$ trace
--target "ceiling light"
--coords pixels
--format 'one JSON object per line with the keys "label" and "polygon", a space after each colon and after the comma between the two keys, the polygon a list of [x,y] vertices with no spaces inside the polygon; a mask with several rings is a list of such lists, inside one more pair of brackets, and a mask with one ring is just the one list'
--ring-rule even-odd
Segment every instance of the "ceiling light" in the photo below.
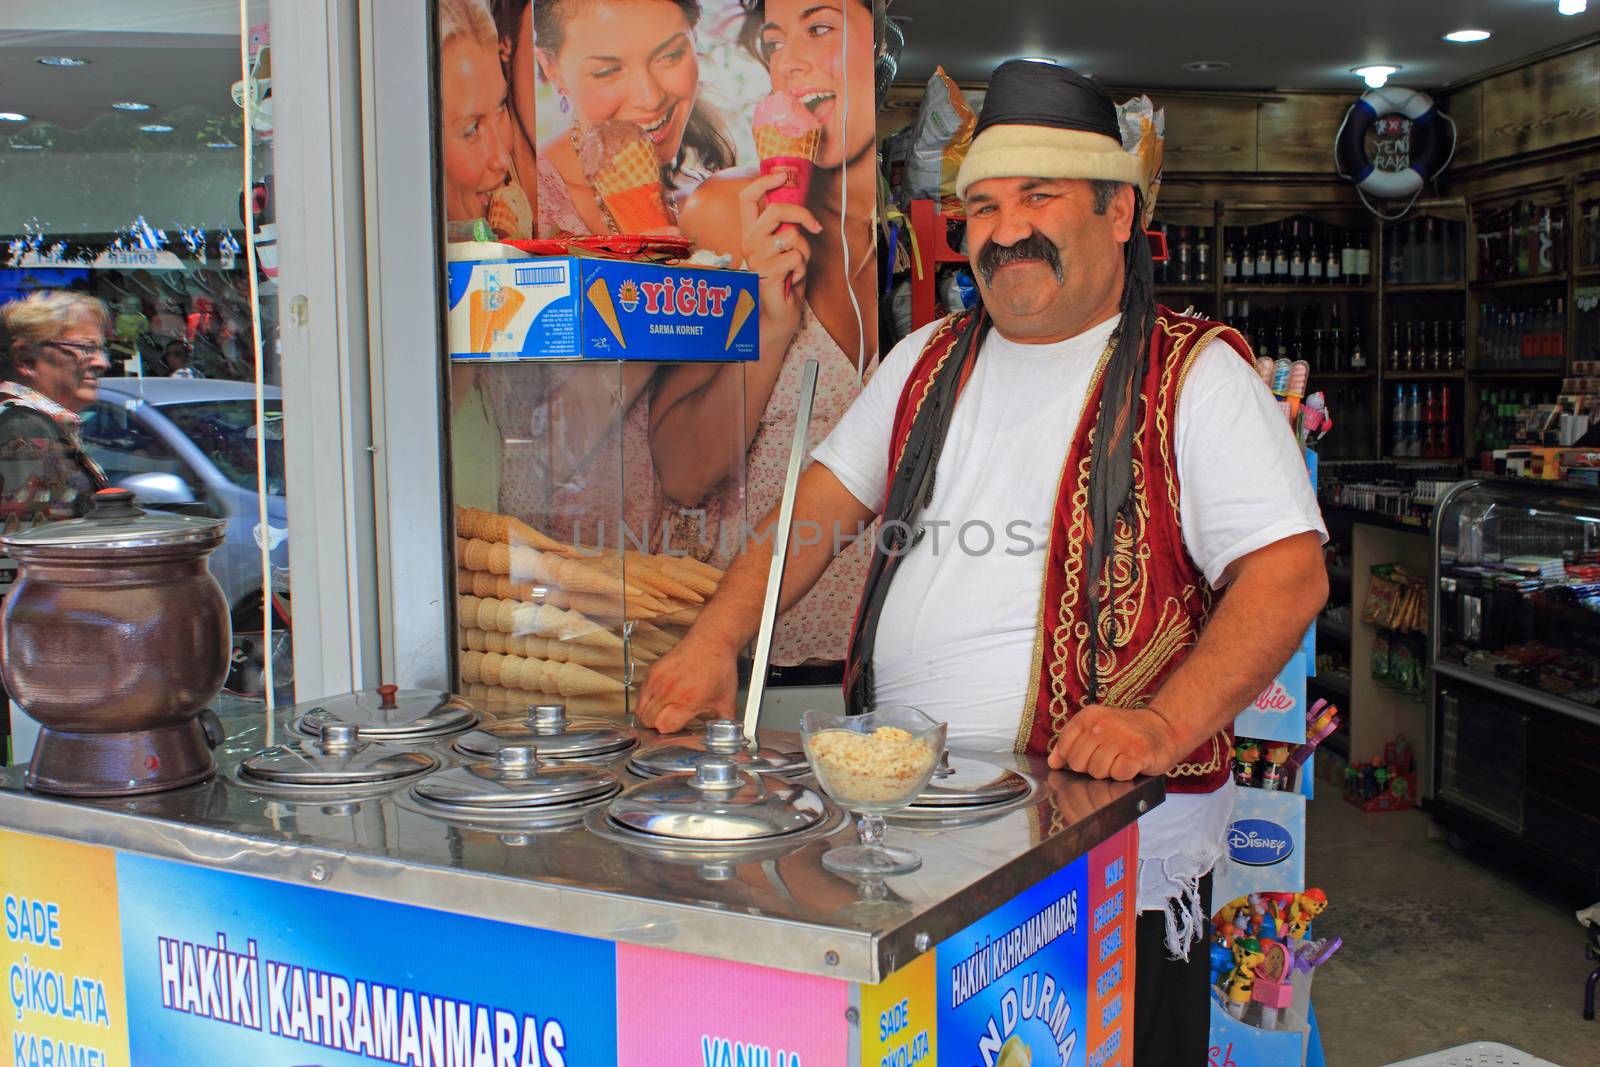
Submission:
{"label": "ceiling light", "polygon": [[214,141],[212,142],[207,142],[206,147],[213,149],[236,149],[241,146],[231,141]]}
{"label": "ceiling light", "polygon": [[1021,61],[1040,63],[1051,65],[1059,65],[1059,61],[1053,57],[1043,56],[1025,56],[1018,57]]}
{"label": "ceiling light", "polygon": [[1391,65],[1370,65],[1351,69],[1352,72],[1362,77],[1368,87],[1373,89],[1382,88],[1387,82],[1389,77],[1401,68]]}
{"label": "ceiling light", "polygon": [[1489,39],[1491,35],[1490,31],[1478,29],[1462,29],[1445,34],[1443,40],[1455,43],[1475,43]]}
{"label": "ceiling light", "polygon": [[1570,16],[1585,13],[1588,0],[1558,0],[1558,13],[1565,16]]}
{"label": "ceiling light", "polygon": [[28,116],[21,113],[13,112],[0,112],[0,122],[14,122],[19,123],[28,121]]}
{"label": "ceiling light", "polygon": [[1200,60],[1182,64],[1181,69],[1192,72],[1203,73],[1224,70],[1231,67],[1231,63],[1225,61],[1211,60]]}
{"label": "ceiling light", "polygon": [[80,58],[68,56],[43,56],[37,58],[37,62],[43,65],[54,67],[69,68],[81,67],[87,65],[88,61]]}
{"label": "ceiling light", "polygon": [[139,127],[139,131],[150,133],[161,133],[161,134],[173,132],[174,127],[162,124],[146,124]]}
{"label": "ceiling light", "polygon": [[120,101],[111,103],[110,107],[115,110],[130,112],[142,112],[152,109],[150,104],[134,101]]}
{"label": "ceiling light", "polygon": [[44,146],[32,143],[12,143],[9,147],[13,150],[32,151],[43,150]]}

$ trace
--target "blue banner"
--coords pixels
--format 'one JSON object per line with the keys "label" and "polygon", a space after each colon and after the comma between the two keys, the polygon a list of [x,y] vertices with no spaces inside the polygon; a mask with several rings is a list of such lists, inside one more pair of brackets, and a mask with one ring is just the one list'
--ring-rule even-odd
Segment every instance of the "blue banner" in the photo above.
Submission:
{"label": "blue banner", "polygon": [[574,1067],[617,1063],[616,947],[606,942],[129,855],[117,854],[131,1059],[134,1064],[189,1064],[207,1067],[362,1067],[376,1062],[420,1067]]}
{"label": "blue banner", "polygon": [[[943,1067],[1084,1067],[1088,1025],[1086,1016],[1089,935],[1099,924],[1109,926],[1124,918],[1121,909],[1098,916],[1088,914],[1087,860],[1085,856],[937,946],[938,1062]],[[1115,998],[1100,1009],[1112,1019],[1122,1008],[1122,1000]]]}

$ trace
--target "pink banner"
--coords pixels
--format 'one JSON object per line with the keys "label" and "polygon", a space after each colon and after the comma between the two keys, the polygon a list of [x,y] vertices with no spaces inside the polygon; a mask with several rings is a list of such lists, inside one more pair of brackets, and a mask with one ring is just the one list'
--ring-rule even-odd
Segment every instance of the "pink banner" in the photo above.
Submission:
{"label": "pink banner", "polygon": [[760,1062],[775,1067],[804,1067],[843,1063],[847,1055],[849,986],[847,982],[619,943],[617,947],[618,1057],[619,1064],[665,1064],[721,1067]]}

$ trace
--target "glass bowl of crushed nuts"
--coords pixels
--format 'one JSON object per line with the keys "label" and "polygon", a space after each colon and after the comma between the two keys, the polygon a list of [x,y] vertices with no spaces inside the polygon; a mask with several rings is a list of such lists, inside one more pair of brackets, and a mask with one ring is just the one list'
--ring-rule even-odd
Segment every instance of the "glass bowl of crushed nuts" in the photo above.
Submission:
{"label": "glass bowl of crushed nuts", "polygon": [[832,849],[823,856],[824,867],[841,874],[878,876],[909,873],[921,867],[921,857],[913,851],[883,844],[884,815],[907,807],[926,787],[944,749],[946,724],[935,721],[913,707],[894,706],[853,717],[808,710],[802,718],[801,735],[810,766],[821,788],[839,805],[857,814],[860,844]]}

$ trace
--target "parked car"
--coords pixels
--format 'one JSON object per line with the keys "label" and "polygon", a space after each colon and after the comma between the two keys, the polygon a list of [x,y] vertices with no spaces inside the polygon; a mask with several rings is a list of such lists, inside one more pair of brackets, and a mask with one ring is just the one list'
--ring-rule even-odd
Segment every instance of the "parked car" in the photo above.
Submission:
{"label": "parked car", "polygon": [[82,435],[87,452],[104,468],[111,484],[132,489],[143,506],[211,516],[227,520],[225,541],[210,558],[210,566],[230,605],[235,633],[235,666],[228,687],[237,691],[259,691],[263,598],[263,582],[258,530],[270,546],[271,588],[278,601],[273,660],[276,690],[290,681],[291,660],[287,627],[288,552],[283,460],[281,390],[271,386],[265,390],[267,524],[260,531],[255,393],[251,383],[189,378],[108,378],[101,380],[98,401],[83,413]]}

